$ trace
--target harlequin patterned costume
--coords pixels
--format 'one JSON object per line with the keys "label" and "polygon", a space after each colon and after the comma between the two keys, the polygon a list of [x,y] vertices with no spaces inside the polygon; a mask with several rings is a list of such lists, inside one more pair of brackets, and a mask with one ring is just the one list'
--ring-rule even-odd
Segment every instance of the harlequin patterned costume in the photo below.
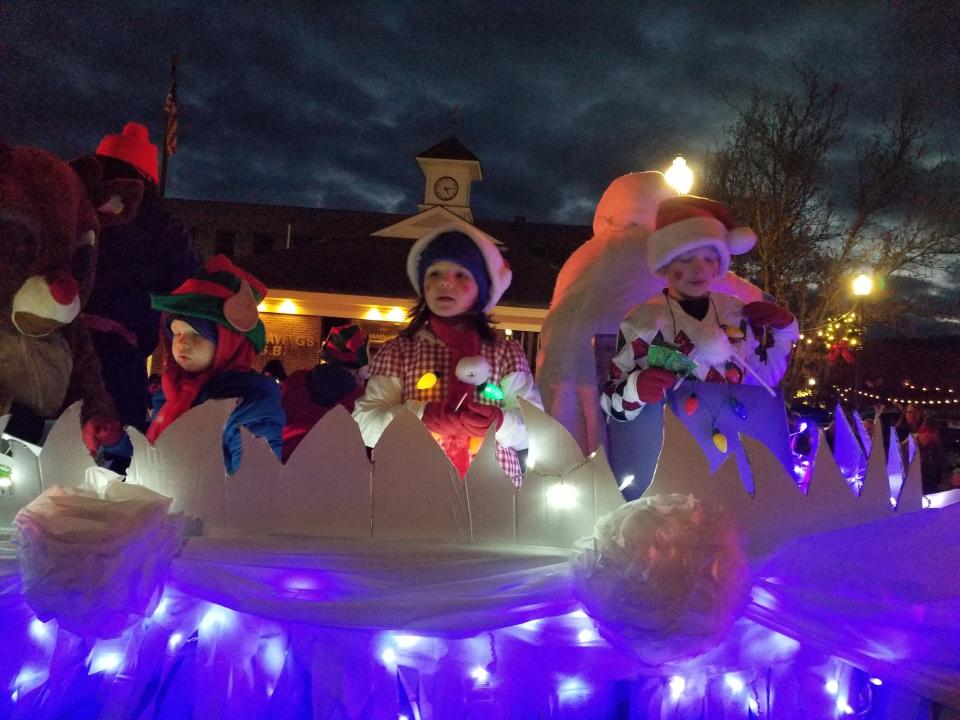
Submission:
{"label": "harlequin patterned costume", "polygon": [[[367,385],[365,396],[358,401],[354,415],[367,445],[373,446],[402,407],[421,417],[427,402],[445,399],[447,393],[446,380],[450,371],[451,350],[424,327],[412,338],[398,337],[385,344],[371,363],[371,377]],[[505,419],[497,433],[497,458],[505,473],[516,481],[522,476],[522,470],[515,450],[527,448],[527,434],[517,402],[518,396],[540,407],[541,400],[526,358],[517,342],[498,340],[494,342],[481,341],[480,352],[492,367],[489,382],[499,385],[504,395],[502,402],[484,398],[475,390],[472,399],[476,402],[501,407]],[[416,389],[417,381],[428,372],[433,372],[439,381],[430,389]]]}
{"label": "harlequin patterned costume", "polygon": [[749,372],[745,374],[734,362],[718,360],[733,351],[740,363],[751,367],[767,385],[776,385],[786,370],[792,344],[799,337],[796,320],[785,329],[767,328],[759,339],[743,315],[744,303],[734,297],[720,293],[709,293],[710,306],[705,317],[701,321],[686,313],[677,301],[670,299],[664,294],[634,308],[621,323],[617,352],[612,361],[610,379],[605,388],[601,400],[604,411],[615,420],[624,421],[633,420],[645,405],[637,396],[635,371],[648,369],[647,354],[650,344],[667,344],[675,347],[698,363],[694,373],[699,381],[759,384]]}

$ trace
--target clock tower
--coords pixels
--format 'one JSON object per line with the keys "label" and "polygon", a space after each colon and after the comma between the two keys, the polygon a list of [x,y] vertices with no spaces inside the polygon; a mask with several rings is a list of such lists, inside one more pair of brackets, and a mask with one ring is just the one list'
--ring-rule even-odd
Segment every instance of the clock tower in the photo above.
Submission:
{"label": "clock tower", "polygon": [[440,205],[468,222],[473,223],[473,217],[470,208],[470,196],[471,182],[483,180],[479,159],[452,135],[439,143],[418,154],[416,160],[426,178],[424,201],[418,207],[421,212]]}

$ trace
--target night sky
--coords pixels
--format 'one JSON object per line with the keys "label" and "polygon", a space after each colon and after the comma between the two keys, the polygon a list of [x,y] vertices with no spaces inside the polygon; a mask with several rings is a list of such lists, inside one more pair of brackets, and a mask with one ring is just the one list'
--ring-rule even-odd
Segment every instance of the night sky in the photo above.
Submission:
{"label": "night sky", "polygon": [[[521,214],[532,220],[589,224],[598,197],[612,179],[633,169],[663,169],[680,152],[694,167],[725,138],[725,129],[756,88],[774,93],[798,89],[797,66],[811,66],[848,89],[851,114],[846,153],[866,138],[870,124],[891,110],[904,82],[920,82],[933,127],[928,148],[931,160],[957,156],[960,121],[960,2],[712,3],[497,2],[330,2],[268,3],[0,2],[0,133],[9,144],[34,144],[66,157],[94,150],[100,138],[133,118],[145,122],[159,141],[171,53],[179,53],[180,149],[171,164],[169,196],[413,213],[424,189],[413,155],[454,132],[481,160],[486,180],[474,188],[473,206],[476,217],[508,219]],[[842,176],[844,156],[834,159]]]}

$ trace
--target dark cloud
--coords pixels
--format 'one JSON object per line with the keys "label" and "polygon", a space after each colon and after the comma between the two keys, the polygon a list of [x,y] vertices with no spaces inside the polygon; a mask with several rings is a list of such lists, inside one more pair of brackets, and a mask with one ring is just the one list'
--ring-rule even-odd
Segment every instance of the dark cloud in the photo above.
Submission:
{"label": "dark cloud", "polygon": [[675,153],[684,153],[694,165],[716,146],[755,87],[775,93],[797,88],[796,66],[809,66],[848,84],[853,132],[887,113],[904,84],[925,83],[925,100],[936,122],[931,151],[955,159],[960,106],[956,3],[671,3],[556,2],[552,3],[458,2],[121,3],[106,0],[94,3],[29,2],[4,9],[1,21],[0,131],[12,142],[39,145],[66,156],[93,149],[102,135],[135,118],[147,123],[159,138],[170,54],[180,53],[181,148],[171,165],[169,193],[176,196],[404,212],[414,211],[424,185],[412,156],[454,131],[482,160],[485,180],[474,192],[474,211],[480,217],[589,223],[598,196],[613,178],[630,170],[666,166]]}

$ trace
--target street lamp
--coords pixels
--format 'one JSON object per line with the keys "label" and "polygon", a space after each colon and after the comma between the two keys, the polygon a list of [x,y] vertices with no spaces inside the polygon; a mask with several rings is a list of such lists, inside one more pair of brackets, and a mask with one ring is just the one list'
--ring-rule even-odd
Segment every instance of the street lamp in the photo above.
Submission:
{"label": "street lamp", "polygon": [[872,293],[874,286],[873,275],[863,272],[856,275],[851,282],[851,288],[854,296],[861,297],[867,296]]}
{"label": "street lamp", "polygon": [[[864,338],[866,333],[865,326],[861,310],[861,304],[863,299],[871,294],[874,288],[874,280],[872,274],[867,272],[860,272],[851,280],[851,288],[854,298],[854,308],[857,321],[863,329]],[[859,385],[860,383],[860,362],[863,356],[861,347],[861,358],[857,359],[854,364],[854,393],[853,404],[855,409],[859,409],[860,405]]]}
{"label": "street lamp", "polygon": [[694,178],[692,170],[687,166],[686,162],[681,156],[677,156],[670,167],[664,173],[667,183],[680,195],[688,194],[692,187]]}

